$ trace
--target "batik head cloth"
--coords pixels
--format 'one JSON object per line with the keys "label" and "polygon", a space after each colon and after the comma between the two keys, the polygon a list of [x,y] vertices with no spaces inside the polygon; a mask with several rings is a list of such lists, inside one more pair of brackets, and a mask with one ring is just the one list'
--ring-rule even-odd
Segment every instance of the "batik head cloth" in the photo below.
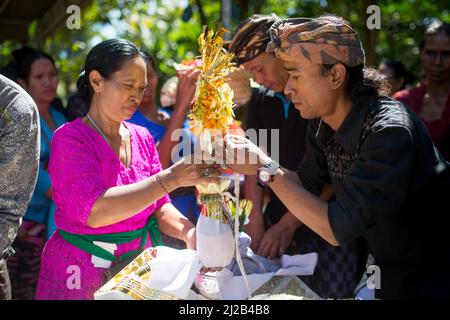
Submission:
{"label": "batik head cloth", "polygon": [[270,40],[269,31],[270,27],[279,19],[275,14],[267,15],[254,14],[239,25],[235,34],[230,43],[228,50],[235,54],[235,59],[238,65],[253,59],[260,54],[266,52],[266,47]]}
{"label": "batik head cloth", "polygon": [[359,65],[364,63],[365,59],[365,54],[360,40],[358,35],[346,21],[340,18],[332,16],[327,16],[314,19],[306,18],[296,18],[281,20],[273,24],[269,32],[271,40],[267,47],[267,52],[274,54],[279,58],[285,61],[307,61],[317,64],[332,64],[341,63],[350,67]]}

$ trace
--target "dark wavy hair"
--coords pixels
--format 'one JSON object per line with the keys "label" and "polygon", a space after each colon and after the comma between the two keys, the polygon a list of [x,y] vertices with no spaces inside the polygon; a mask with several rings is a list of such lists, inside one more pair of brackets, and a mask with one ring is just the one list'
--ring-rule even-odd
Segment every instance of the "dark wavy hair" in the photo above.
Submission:
{"label": "dark wavy hair", "polygon": [[[384,76],[378,71],[372,68],[365,68],[363,64],[352,67],[345,66],[346,70],[347,83],[346,84],[346,92],[353,103],[364,97],[375,97],[381,95],[388,95],[389,91],[389,85]],[[322,75],[325,76],[330,72],[334,64],[321,64],[321,69]]]}
{"label": "dark wavy hair", "polygon": [[90,103],[93,95],[93,90],[89,78],[89,73],[95,70],[99,72],[101,76],[109,80],[113,74],[121,69],[125,61],[140,56],[145,60],[146,58],[138,48],[130,41],[122,39],[111,39],[102,42],[93,47],[89,52],[86,58],[84,69],[77,81],[78,96],[87,103]]}

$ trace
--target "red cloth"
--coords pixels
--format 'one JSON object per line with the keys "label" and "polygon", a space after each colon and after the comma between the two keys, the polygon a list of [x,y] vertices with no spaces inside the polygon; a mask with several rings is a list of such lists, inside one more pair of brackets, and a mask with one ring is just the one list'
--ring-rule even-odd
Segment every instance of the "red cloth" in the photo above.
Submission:
{"label": "red cloth", "polygon": [[[448,161],[450,158],[450,93],[449,93],[441,119],[435,120],[430,122],[422,118],[422,120],[427,127],[435,146],[444,156]],[[427,85],[422,84],[414,88],[397,92],[393,96],[393,98],[400,101],[408,106],[412,109],[419,115],[420,115],[422,109],[424,97],[427,91]]]}

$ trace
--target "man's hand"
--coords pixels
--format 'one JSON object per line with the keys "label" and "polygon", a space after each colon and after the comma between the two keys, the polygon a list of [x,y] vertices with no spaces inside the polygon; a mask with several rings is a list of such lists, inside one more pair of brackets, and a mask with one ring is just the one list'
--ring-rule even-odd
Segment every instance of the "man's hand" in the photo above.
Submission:
{"label": "man's hand", "polygon": [[251,238],[251,249],[255,252],[257,252],[265,232],[265,228],[264,223],[263,216],[261,212],[257,212],[253,211],[252,212],[249,217],[249,222],[245,227],[245,231]]}
{"label": "man's hand", "polygon": [[256,175],[258,167],[271,162],[271,159],[257,146],[249,140],[240,136],[228,134],[224,137],[225,149],[224,160],[226,165],[230,167],[234,171],[241,174],[250,175]]}
{"label": "man's hand", "polygon": [[265,232],[258,249],[257,250],[257,254],[263,257],[271,259],[282,256],[286,250],[292,242],[295,230],[293,228],[283,225],[279,222],[273,225]]}
{"label": "man's hand", "polygon": [[301,222],[293,216],[290,212],[286,212],[280,220],[279,222],[273,225],[265,232],[260,245],[257,251],[258,255],[272,259],[283,255],[288,247],[289,247],[293,240],[294,234],[297,229],[301,224]]}

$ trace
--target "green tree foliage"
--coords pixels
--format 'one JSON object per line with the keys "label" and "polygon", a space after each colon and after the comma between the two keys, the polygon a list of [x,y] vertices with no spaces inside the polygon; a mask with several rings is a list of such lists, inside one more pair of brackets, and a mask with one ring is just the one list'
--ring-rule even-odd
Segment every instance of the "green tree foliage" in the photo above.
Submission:
{"label": "green tree foliage", "polygon": [[[36,43],[36,23],[30,27],[30,45],[42,49],[50,54],[56,59],[61,80],[59,96],[66,98],[75,91],[75,83],[79,74],[83,68],[84,60],[90,48],[98,42],[111,36],[125,38],[130,40],[156,57],[161,82],[175,73],[172,63],[187,59],[191,59],[198,55],[197,39],[204,23],[217,30],[221,20],[221,1],[191,0],[96,0],[88,7],[82,10],[81,29],[70,30],[64,26],[42,43]],[[327,12],[342,16],[351,22],[360,35],[366,50],[369,64],[376,66],[381,58],[390,58],[400,60],[418,76],[420,72],[418,48],[425,26],[436,18],[450,23],[448,0],[408,0],[398,1],[392,0],[374,1],[302,0],[232,0],[232,31],[236,28],[240,21],[255,13],[269,14],[273,12],[282,17],[293,17],[297,16],[314,17]],[[370,30],[365,26],[369,15],[365,11],[370,4],[377,4],[381,10],[381,30]],[[0,67],[9,61],[11,52],[20,45],[11,40],[0,44]]]}

